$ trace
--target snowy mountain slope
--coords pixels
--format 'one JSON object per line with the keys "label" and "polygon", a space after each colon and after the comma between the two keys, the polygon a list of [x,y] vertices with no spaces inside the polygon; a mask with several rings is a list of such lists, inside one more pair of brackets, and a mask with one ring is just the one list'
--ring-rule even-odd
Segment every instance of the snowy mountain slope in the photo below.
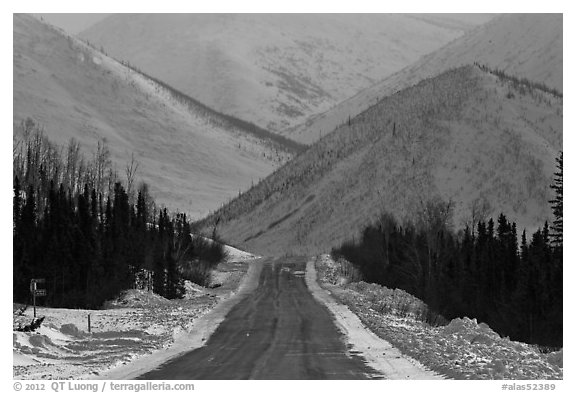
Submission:
{"label": "snowy mountain slope", "polygon": [[452,70],[388,97],[326,136],[245,194],[199,224],[208,229],[219,216],[219,234],[231,243],[255,253],[276,253],[293,252],[310,254],[326,251],[359,234],[364,227],[374,222],[384,210],[401,220],[414,220],[418,211],[427,201],[440,199],[454,202],[453,224],[459,229],[469,219],[474,201],[488,201],[494,215],[502,212],[517,223],[520,231],[526,227],[529,233],[550,217],[550,188],[556,157],[562,146],[562,99],[538,90],[530,92],[475,66],[467,66]]}
{"label": "snowy mountain slope", "polygon": [[105,139],[121,176],[125,165],[133,152],[140,163],[138,178],[147,182],[159,203],[199,216],[215,208],[259,177],[264,177],[292,156],[293,150],[274,141],[259,138],[255,133],[243,128],[242,122],[234,121],[207,109],[175,98],[173,92],[62,32],[29,16],[14,14],[14,97],[14,133],[19,132],[21,121],[29,117],[45,128],[48,137],[59,144],[65,144],[72,136],[83,145],[85,154],[92,154],[99,139]]}
{"label": "snowy mountain slope", "polygon": [[401,89],[415,84],[424,78],[437,75],[450,68],[475,62],[497,68],[520,77],[525,77],[536,82],[541,82],[562,92],[562,62],[563,58],[562,45],[563,19],[561,14],[512,14],[497,17],[486,24],[478,27],[438,50],[422,57],[421,59],[323,113],[291,129],[287,130],[284,134],[302,143],[310,144],[346,121],[349,116],[353,117],[375,103],[380,99]]}
{"label": "snowy mountain slope", "polygon": [[321,113],[343,100],[409,64],[462,34],[464,30],[488,20],[492,16],[480,14],[472,17],[442,15],[422,17],[393,14],[138,14],[120,14],[110,16],[79,35],[97,46],[101,45],[116,58],[127,60],[149,74],[164,80],[177,88],[222,112],[238,116],[273,131],[278,131],[305,121],[311,115]]}

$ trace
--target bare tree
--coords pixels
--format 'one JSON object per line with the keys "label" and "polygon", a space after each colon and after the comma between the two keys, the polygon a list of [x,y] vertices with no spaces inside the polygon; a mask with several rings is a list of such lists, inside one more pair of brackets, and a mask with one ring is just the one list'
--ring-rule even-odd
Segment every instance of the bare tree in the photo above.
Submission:
{"label": "bare tree", "polygon": [[478,222],[482,221],[486,221],[493,212],[493,208],[490,203],[486,198],[482,196],[475,199],[469,204],[470,214],[468,218],[464,220],[464,224],[468,226],[472,234],[474,234],[477,226]]}
{"label": "bare tree", "polygon": [[80,145],[78,141],[73,138],[71,138],[68,144],[66,158],[66,166],[64,174],[64,184],[72,191],[70,192],[75,192],[78,185],[80,181],[79,164],[80,156]]}
{"label": "bare tree", "polygon": [[136,175],[139,165],[134,156],[132,152],[130,161],[126,164],[125,171],[127,181],[127,185],[126,190],[131,205],[134,201],[134,188],[133,188]]}
{"label": "bare tree", "polygon": [[118,182],[119,177],[118,176],[118,172],[115,165],[114,166],[110,163],[107,174],[106,173],[105,179],[107,182],[107,192],[110,196],[113,192],[115,183]]}
{"label": "bare tree", "polygon": [[110,152],[106,143],[105,139],[100,140],[102,141],[98,141],[97,150],[94,155],[94,166],[95,186],[97,193],[104,193],[104,186],[107,184],[108,188],[107,192],[109,192],[111,188],[109,183],[110,176],[108,178],[108,184],[105,183],[107,174],[110,175],[111,166]]}

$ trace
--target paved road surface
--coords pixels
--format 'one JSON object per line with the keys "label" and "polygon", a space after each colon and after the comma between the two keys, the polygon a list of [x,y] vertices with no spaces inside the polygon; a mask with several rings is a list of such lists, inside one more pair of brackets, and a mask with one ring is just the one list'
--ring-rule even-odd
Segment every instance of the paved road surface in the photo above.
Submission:
{"label": "paved road surface", "polygon": [[304,277],[306,262],[304,258],[283,258],[264,262],[257,289],[231,309],[229,313],[204,346],[174,359],[143,375],[138,379],[350,379],[382,378],[375,370],[367,366],[362,358],[349,352],[327,308],[317,302],[307,288]]}

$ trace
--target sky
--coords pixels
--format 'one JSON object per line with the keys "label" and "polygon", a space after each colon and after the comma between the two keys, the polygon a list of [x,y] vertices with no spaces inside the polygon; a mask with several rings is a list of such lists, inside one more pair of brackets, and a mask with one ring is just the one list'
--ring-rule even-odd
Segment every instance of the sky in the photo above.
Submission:
{"label": "sky", "polygon": [[76,34],[86,29],[101,20],[110,15],[109,13],[40,13],[34,15],[43,17],[47,21],[52,24],[63,29],[70,34]]}

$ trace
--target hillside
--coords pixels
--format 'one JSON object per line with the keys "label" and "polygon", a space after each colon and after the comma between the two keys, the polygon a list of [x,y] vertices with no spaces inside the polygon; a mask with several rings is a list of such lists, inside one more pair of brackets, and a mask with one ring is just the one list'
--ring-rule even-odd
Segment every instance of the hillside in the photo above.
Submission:
{"label": "hillside", "polygon": [[484,25],[480,26],[436,51],[424,56],[420,60],[335,106],[329,110],[291,129],[286,130],[285,135],[302,143],[310,144],[346,121],[349,116],[353,117],[375,103],[380,99],[404,88],[413,85],[425,78],[437,75],[451,68],[475,62],[544,84],[562,92],[563,51],[562,45],[563,19],[561,14],[511,14],[497,17]]}
{"label": "hillside", "polygon": [[128,61],[147,73],[163,80],[219,111],[240,117],[272,131],[279,131],[303,122],[311,115],[322,113],[341,101],[411,63],[459,36],[466,30],[490,19],[490,15],[465,15],[329,14],[118,14],[109,17],[80,34],[82,38],[102,47],[114,57]]}
{"label": "hillside", "polygon": [[562,98],[498,77],[475,66],[466,66],[452,70],[387,97],[346,124],[342,125],[245,194],[199,224],[208,231],[219,217],[218,232],[230,242],[257,253],[320,253],[355,236],[369,223],[373,223],[381,212],[387,211],[400,220],[414,220],[422,205],[431,200],[454,201],[453,224],[458,228],[469,220],[474,202],[489,205],[493,214],[503,212],[521,228],[532,231],[551,215],[548,203],[556,156],[562,147]]}
{"label": "hillside", "polygon": [[158,81],[154,81],[55,28],[26,15],[14,14],[14,71],[13,120],[15,137],[21,130],[20,123],[29,117],[42,126],[50,139],[60,144],[67,144],[72,137],[81,143],[86,153],[94,152],[98,139],[106,140],[121,178],[133,152],[140,164],[137,176],[148,183],[157,201],[168,207],[200,216],[218,207],[252,182],[266,176],[296,153],[298,145],[294,143],[283,143],[282,139],[241,120],[223,115]]}

